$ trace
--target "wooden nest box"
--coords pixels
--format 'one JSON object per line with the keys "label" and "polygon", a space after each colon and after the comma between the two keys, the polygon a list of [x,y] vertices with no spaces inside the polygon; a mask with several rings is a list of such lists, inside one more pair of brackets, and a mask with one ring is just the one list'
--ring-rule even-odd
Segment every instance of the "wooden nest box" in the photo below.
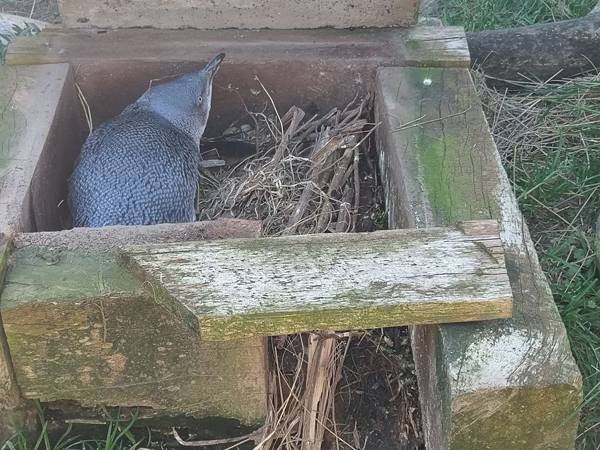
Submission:
{"label": "wooden nest box", "polygon": [[[573,447],[581,383],[564,329],[492,139],[469,73],[470,56],[462,28],[417,26],[418,6],[416,0],[320,1],[123,1],[61,0],[64,27],[47,29],[36,37],[20,38],[8,48],[7,65],[0,68],[1,150],[0,220],[3,288],[0,304],[0,439],[33,424],[32,399],[60,409],[65,419],[101,406],[137,407],[148,419],[167,420],[174,417],[253,428],[262,424],[267,413],[266,337],[315,330],[346,330],[411,325],[427,449],[565,449]],[[358,92],[375,94],[376,139],[390,231],[264,238],[258,222],[229,219],[189,224],[94,229],[62,229],[69,212],[64,209],[66,182],[87,132],[78,97],[83,92],[97,124],[113,116],[143,92],[150,81],[198,67],[219,51],[228,53],[217,84],[235,87],[248,106],[253,106],[254,75],[258,75],[281,107],[310,104],[319,111],[348,103]],[[230,123],[243,112],[238,95],[227,89],[215,89],[209,132]]]}

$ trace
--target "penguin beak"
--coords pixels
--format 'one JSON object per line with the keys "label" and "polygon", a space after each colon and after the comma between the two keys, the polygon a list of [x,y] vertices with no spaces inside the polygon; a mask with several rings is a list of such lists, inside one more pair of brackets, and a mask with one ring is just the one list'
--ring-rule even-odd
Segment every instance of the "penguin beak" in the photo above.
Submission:
{"label": "penguin beak", "polygon": [[212,81],[212,79],[218,70],[220,66],[221,63],[226,56],[223,52],[215,57],[204,67],[202,71],[208,74],[210,80],[211,79]]}

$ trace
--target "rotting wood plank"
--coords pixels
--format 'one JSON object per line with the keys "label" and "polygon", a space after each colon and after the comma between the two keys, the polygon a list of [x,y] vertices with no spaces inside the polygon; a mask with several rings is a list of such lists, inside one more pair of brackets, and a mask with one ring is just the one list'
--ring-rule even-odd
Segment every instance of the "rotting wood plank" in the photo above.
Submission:
{"label": "rotting wood plank", "polygon": [[[177,317],[158,304],[142,284],[121,267],[114,249],[114,242],[148,242],[157,239],[168,241],[163,225],[145,227],[112,227],[101,230],[91,240],[92,229],[75,229],[66,234],[71,238],[67,241],[63,232],[22,234],[15,237],[15,246],[0,303],[0,310],[20,392],[26,399],[38,399],[43,402],[74,401],[83,407],[112,406],[152,408],[155,415],[207,418],[234,420],[249,426],[261,425],[266,415],[266,342],[261,337],[223,342],[204,342]],[[174,227],[175,236],[238,237],[257,237],[260,232],[260,224],[254,221],[224,220],[211,223],[186,224]]]}
{"label": "rotting wood plank", "polygon": [[538,261],[534,247],[496,149],[468,70],[425,68],[383,68],[378,71],[376,120],[383,122],[376,133],[391,227],[430,227],[465,220],[495,219],[499,221],[508,272],[514,296],[513,319],[470,324],[413,326],[413,348],[417,369],[426,443],[427,448],[443,450],[494,450],[573,449],[577,427],[577,409],[581,396],[581,376],[573,358],[565,329]]}
{"label": "rotting wood plank", "polygon": [[260,335],[276,335],[322,329],[363,329],[410,324],[475,321],[510,317],[512,295],[504,264],[502,247],[494,223],[467,224],[463,231],[455,229],[400,230],[353,234],[328,234],[254,239],[247,239],[148,245],[126,248],[123,253],[126,264],[148,285],[158,300],[180,315],[207,340],[221,340]]}
{"label": "rotting wood plank", "polygon": [[426,65],[460,67],[468,67],[471,61],[465,34],[461,27],[416,27],[412,29],[366,29],[344,30],[321,29],[311,30],[162,30],[146,29],[92,30],[47,29],[33,37],[17,37],[7,49],[6,64],[41,64],[67,62],[74,64],[105,64],[109,62],[156,62],[197,63],[209,60],[217,50],[227,52],[226,64],[247,64],[253,67],[275,62],[288,61],[322,64],[323,59],[341,59],[352,65],[362,64],[387,65]]}
{"label": "rotting wood plank", "polygon": [[471,58],[465,32],[462,27],[418,26],[408,30],[406,44],[408,51],[406,55],[406,59],[403,65],[412,66],[441,67],[450,67],[457,66],[456,61],[464,61],[466,66],[470,64]]}

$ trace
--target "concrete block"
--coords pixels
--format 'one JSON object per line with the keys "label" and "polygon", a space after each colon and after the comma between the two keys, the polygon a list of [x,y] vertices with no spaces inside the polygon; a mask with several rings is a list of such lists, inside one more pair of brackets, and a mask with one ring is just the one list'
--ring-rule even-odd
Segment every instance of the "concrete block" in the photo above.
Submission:
{"label": "concrete block", "polygon": [[218,2],[207,0],[173,0],[166,2],[162,0],[110,0],[100,2],[96,0],[58,0],[64,23],[69,28],[93,27],[106,28],[120,28],[147,27],[171,29],[189,28],[210,29],[238,28],[243,29],[266,28],[278,29],[371,27],[410,26],[416,22],[418,10],[418,0],[365,0],[361,1],[315,0],[300,1],[296,0],[223,0]]}

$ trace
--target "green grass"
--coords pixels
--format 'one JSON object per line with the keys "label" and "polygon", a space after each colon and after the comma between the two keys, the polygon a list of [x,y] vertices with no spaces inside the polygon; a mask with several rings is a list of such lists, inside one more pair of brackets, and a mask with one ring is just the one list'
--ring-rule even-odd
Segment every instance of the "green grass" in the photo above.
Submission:
{"label": "green grass", "polygon": [[[480,83],[480,89],[497,144],[537,249],[541,265],[548,279],[557,305],[566,327],[573,352],[584,379],[584,400],[581,407],[581,420],[577,445],[579,450],[599,450],[600,445],[600,258],[595,223],[600,213],[600,76],[594,75],[563,83],[541,84],[520,84],[521,93],[509,96],[490,90]],[[573,18],[587,14],[596,4],[598,0],[440,0],[439,13],[446,24],[462,25],[469,31],[512,27]]]}
{"label": "green grass", "polygon": [[597,252],[595,223],[600,213],[600,74],[571,80],[567,82],[545,84],[520,83],[521,92],[509,95],[487,88],[482,81],[478,87],[481,94],[497,145],[522,211],[526,218],[544,271],[549,281],[555,300],[568,332],[572,350],[584,378],[585,399],[582,408],[580,432],[578,447],[583,450],[598,450],[600,445],[600,256]]}
{"label": "green grass", "polygon": [[[507,96],[490,90],[480,83],[480,88],[497,144],[537,249],[542,267],[549,281],[557,305],[566,327],[573,352],[584,379],[584,400],[581,407],[581,421],[577,445],[580,450],[600,450],[600,258],[595,230],[595,222],[600,214],[600,76],[596,75],[564,83],[544,84],[521,84],[520,94]],[[463,25],[467,31],[506,28],[574,18],[587,14],[596,4],[598,0],[440,0],[439,14],[446,24]]]}
{"label": "green grass", "polygon": [[16,435],[0,447],[0,450],[138,450],[141,446],[142,441],[137,441],[131,432],[132,427],[135,423],[135,418],[125,422],[108,417],[108,423],[104,438],[94,440],[81,438],[77,435],[72,433],[72,428],[70,425],[62,435],[53,439],[48,431],[49,423],[45,418],[42,410],[38,403],[38,411],[40,420],[41,428],[39,435],[35,439],[25,436],[22,432]]}
{"label": "green grass", "polygon": [[463,25],[467,31],[478,31],[486,29],[494,29],[528,25],[538,23],[575,18],[587,14],[595,5],[598,0],[439,0],[439,14],[446,24],[455,25]]}

